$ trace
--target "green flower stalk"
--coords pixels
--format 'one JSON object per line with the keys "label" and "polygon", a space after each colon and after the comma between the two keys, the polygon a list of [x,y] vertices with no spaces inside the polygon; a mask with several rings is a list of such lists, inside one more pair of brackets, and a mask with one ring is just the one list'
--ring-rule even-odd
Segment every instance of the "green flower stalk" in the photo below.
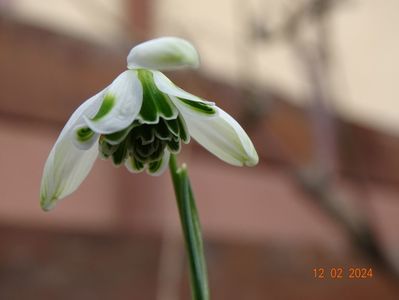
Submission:
{"label": "green flower stalk", "polygon": [[[178,203],[181,220],[191,263],[193,276],[200,276],[197,287],[193,284],[193,295],[195,299],[208,299],[205,263],[203,257],[200,230],[193,197],[186,169],[178,171],[174,156],[179,153],[182,145],[189,143],[191,137],[209,151],[225,162],[237,166],[255,166],[258,162],[258,156],[250,139],[243,129],[231,116],[211,102],[184,91],[175,85],[160,71],[187,68],[195,68],[199,66],[199,56],[193,45],[187,41],[176,37],[164,37],[142,43],[132,49],[127,58],[127,70],[122,73],[107,87],[80,105],[72,115],[61,132],[50,153],[44,167],[40,193],[40,203],[43,210],[47,211],[52,209],[58,201],[75,191],[86,177],[98,156],[105,159],[111,159],[115,166],[124,165],[131,173],[138,173],[145,170],[148,174],[157,176],[165,171],[172,155],[170,167]],[[196,297],[196,290],[201,290],[201,296]]]}

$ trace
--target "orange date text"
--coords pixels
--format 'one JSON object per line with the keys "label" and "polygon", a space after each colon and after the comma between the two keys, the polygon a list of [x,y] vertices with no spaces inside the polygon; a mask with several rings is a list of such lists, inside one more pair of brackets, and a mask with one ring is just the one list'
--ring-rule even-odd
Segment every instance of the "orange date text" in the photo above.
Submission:
{"label": "orange date text", "polygon": [[373,268],[369,267],[350,267],[346,268],[342,267],[319,267],[317,268],[313,268],[313,278],[321,280],[326,279],[332,279],[336,280],[343,279],[369,279],[373,278]]}

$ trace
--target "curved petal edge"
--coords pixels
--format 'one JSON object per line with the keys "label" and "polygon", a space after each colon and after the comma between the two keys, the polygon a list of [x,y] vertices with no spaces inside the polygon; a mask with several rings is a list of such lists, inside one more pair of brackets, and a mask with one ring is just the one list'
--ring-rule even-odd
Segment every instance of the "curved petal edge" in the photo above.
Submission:
{"label": "curved petal edge", "polygon": [[185,68],[197,68],[199,65],[199,54],[193,45],[189,42],[181,38],[173,37],[163,37],[144,42],[132,48],[127,58],[127,64],[129,69],[137,69],[141,68],[159,70],[171,70]]}

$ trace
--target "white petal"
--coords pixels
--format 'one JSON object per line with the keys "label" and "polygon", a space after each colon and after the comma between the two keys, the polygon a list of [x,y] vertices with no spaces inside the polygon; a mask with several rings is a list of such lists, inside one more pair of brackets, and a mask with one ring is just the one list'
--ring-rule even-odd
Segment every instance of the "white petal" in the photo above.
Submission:
{"label": "white petal", "polygon": [[142,86],[137,76],[137,72],[133,70],[128,70],[119,75],[112,83],[104,96],[103,102],[96,116],[92,118],[85,117],[86,122],[91,129],[97,133],[106,134],[115,133],[128,127],[134,120],[137,116],[141,108],[143,99],[143,91]]}
{"label": "white petal", "polygon": [[190,134],[196,141],[209,151],[222,160],[230,164],[237,166],[255,166],[258,162],[258,156],[252,143],[248,136],[236,120],[220,108],[216,107],[218,113],[216,117],[210,118],[203,117],[202,115],[195,116],[186,114],[182,112],[184,118]]}
{"label": "white petal", "polygon": [[97,111],[105,90],[104,90],[82,104],[72,115],[66,124],[51,151],[45,165],[42,178],[40,195],[41,199],[41,205],[44,210],[49,210],[54,207],[56,201],[68,195],[77,189],[80,184],[87,176],[97,156],[98,150],[96,146],[93,146],[89,149],[85,151],[75,147],[73,139],[73,132],[76,127],[84,124],[83,115],[91,116]]}
{"label": "white petal", "polygon": [[152,71],[155,85],[156,85],[159,90],[169,95],[193,101],[199,102],[203,102],[209,105],[214,105],[214,103],[213,102],[205,101],[199,97],[196,96],[187,92],[173,84],[173,82],[168,79],[164,74],[158,71]]}
{"label": "white petal", "polygon": [[142,43],[134,47],[130,52],[127,58],[128,69],[136,69],[140,68],[160,70],[170,70],[184,68],[188,67],[195,68],[199,66],[199,57],[198,53],[192,44],[183,39],[174,37],[162,37]]}

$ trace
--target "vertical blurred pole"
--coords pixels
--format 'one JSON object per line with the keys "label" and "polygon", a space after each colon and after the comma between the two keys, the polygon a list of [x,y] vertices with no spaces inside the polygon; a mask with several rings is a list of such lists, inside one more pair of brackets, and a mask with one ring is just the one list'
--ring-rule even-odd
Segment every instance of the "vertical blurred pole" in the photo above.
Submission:
{"label": "vertical blurred pole", "polygon": [[[312,130],[314,145],[314,151],[315,161],[312,162],[317,169],[318,174],[327,178],[333,177],[336,172],[338,160],[337,155],[336,132],[334,116],[330,110],[331,100],[331,91],[329,81],[329,69],[330,57],[329,52],[330,24],[329,19],[331,7],[330,0],[315,0],[305,5],[303,9],[299,9],[299,13],[294,18],[294,22],[290,26],[288,33],[289,40],[292,44],[292,48],[302,68],[304,76],[308,85],[310,104],[308,108],[308,113]],[[305,20],[313,26],[305,32],[303,24],[299,27],[300,23],[306,23]]]}
{"label": "vertical blurred pole", "polygon": [[128,15],[131,25],[132,37],[134,41],[143,41],[150,38],[153,34],[154,28],[154,14],[155,8],[154,6],[155,2],[151,0],[127,0]]}
{"label": "vertical blurred pole", "polygon": [[252,14],[254,8],[253,3],[239,0],[231,1],[233,17],[235,21],[236,26],[235,30],[237,34],[234,35],[234,45],[235,54],[236,74],[234,86],[236,86],[239,95],[239,99],[245,99],[245,101],[240,101],[240,106],[243,112],[242,121],[250,126],[256,123],[255,119],[262,117],[268,107],[263,98],[259,94],[259,90],[257,87],[257,79],[261,73],[261,66],[257,50],[258,42],[256,35],[259,32],[252,32],[254,26],[258,29],[256,21]]}

